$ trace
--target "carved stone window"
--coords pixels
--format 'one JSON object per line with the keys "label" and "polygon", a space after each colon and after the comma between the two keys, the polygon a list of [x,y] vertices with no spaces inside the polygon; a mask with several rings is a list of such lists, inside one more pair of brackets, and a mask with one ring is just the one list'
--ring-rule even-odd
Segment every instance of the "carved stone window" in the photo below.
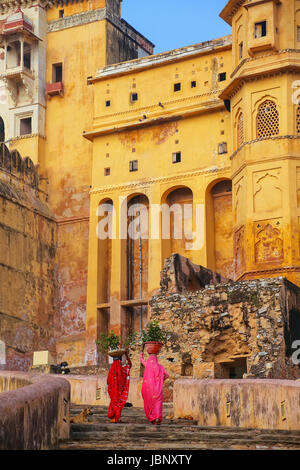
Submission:
{"label": "carved stone window", "polygon": [[265,100],[259,107],[256,120],[257,134],[257,138],[268,137],[280,134],[279,133],[279,113],[275,102],[270,100]]}
{"label": "carved stone window", "polygon": [[296,131],[299,136],[300,134],[300,104],[297,108],[296,121]]}
{"label": "carved stone window", "polygon": [[241,147],[244,142],[244,119],[243,114],[241,111],[238,117],[237,128],[237,148]]}

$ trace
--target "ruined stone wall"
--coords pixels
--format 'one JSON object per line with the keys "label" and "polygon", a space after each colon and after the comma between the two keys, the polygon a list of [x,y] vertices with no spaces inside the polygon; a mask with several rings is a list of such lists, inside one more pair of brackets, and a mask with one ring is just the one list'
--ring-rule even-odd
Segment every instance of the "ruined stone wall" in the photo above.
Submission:
{"label": "ruined stone wall", "polygon": [[7,383],[17,383],[21,387],[16,389],[12,387],[0,394],[0,450],[38,450],[57,449],[60,440],[69,438],[70,430],[69,415],[70,393],[70,385],[64,378],[53,375],[40,375],[26,374],[19,372],[2,372],[0,374],[0,385],[3,380]]}
{"label": "ruined stone wall", "polygon": [[46,203],[46,194],[39,189],[37,169],[29,158],[22,159],[17,151],[10,151],[2,144],[0,150],[0,339],[5,343],[6,353],[6,364],[0,365],[1,369],[20,370],[25,370],[32,364],[32,354],[34,350],[47,349],[55,356],[54,318],[57,296],[56,237],[56,225]]}
{"label": "ruined stone wall", "polygon": [[[151,320],[158,320],[161,326],[170,332],[169,340],[159,356],[160,362],[169,372],[171,381],[179,377],[216,378],[234,378],[231,374],[233,369],[240,372],[244,366],[246,369],[240,378],[254,377],[259,378],[293,378],[300,377],[300,366],[293,365],[291,358],[292,353],[291,342],[297,335],[294,323],[300,321],[300,305],[299,288],[293,285],[283,278],[276,278],[208,285],[202,290],[182,293],[166,292],[161,293],[150,300],[151,312]],[[139,375],[141,371],[138,355],[139,351],[133,353],[133,375]]]}

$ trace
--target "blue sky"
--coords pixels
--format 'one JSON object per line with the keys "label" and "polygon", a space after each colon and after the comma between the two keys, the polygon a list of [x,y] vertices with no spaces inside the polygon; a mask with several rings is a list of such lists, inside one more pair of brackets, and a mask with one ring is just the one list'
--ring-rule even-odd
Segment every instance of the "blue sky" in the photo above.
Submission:
{"label": "blue sky", "polygon": [[212,0],[208,1],[202,0],[122,0],[122,17],[136,29],[155,44],[155,53],[159,53],[165,51],[194,44],[224,36],[231,33],[231,28],[219,17],[219,13],[226,4],[228,0]]}

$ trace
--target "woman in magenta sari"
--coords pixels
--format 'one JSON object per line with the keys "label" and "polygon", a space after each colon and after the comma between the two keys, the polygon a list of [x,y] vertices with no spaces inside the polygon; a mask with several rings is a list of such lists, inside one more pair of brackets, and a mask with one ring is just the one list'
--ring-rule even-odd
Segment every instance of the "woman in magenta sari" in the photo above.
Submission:
{"label": "woman in magenta sari", "polygon": [[162,420],[163,396],[163,382],[170,376],[165,370],[163,366],[158,363],[157,355],[151,354],[146,362],[141,351],[140,357],[141,362],[145,367],[142,388],[142,395],[144,402],[144,408],[147,419],[153,424],[161,424]]}

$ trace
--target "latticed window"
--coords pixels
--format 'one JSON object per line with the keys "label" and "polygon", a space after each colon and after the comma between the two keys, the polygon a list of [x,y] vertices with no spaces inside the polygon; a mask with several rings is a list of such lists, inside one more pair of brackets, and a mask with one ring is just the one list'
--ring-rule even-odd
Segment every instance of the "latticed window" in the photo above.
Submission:
{"label": "latticed window", "polygon": [[260,105],[258,110],[256,123],[257,127],[257,138],[274,136],[279,134],[279,114],[277,108],[276,103],[270,100],[267,100]]}
{"label": "latticed window", "polygon": [[298,135],[300,135],[300,104],[297,108],[296,123],[296,130]]}
{"label": "latticed window", "polygon": [[237,147],[239,148],[244,142],[244,119],[242,111],[239,115],[238,119],[237,128]]}

